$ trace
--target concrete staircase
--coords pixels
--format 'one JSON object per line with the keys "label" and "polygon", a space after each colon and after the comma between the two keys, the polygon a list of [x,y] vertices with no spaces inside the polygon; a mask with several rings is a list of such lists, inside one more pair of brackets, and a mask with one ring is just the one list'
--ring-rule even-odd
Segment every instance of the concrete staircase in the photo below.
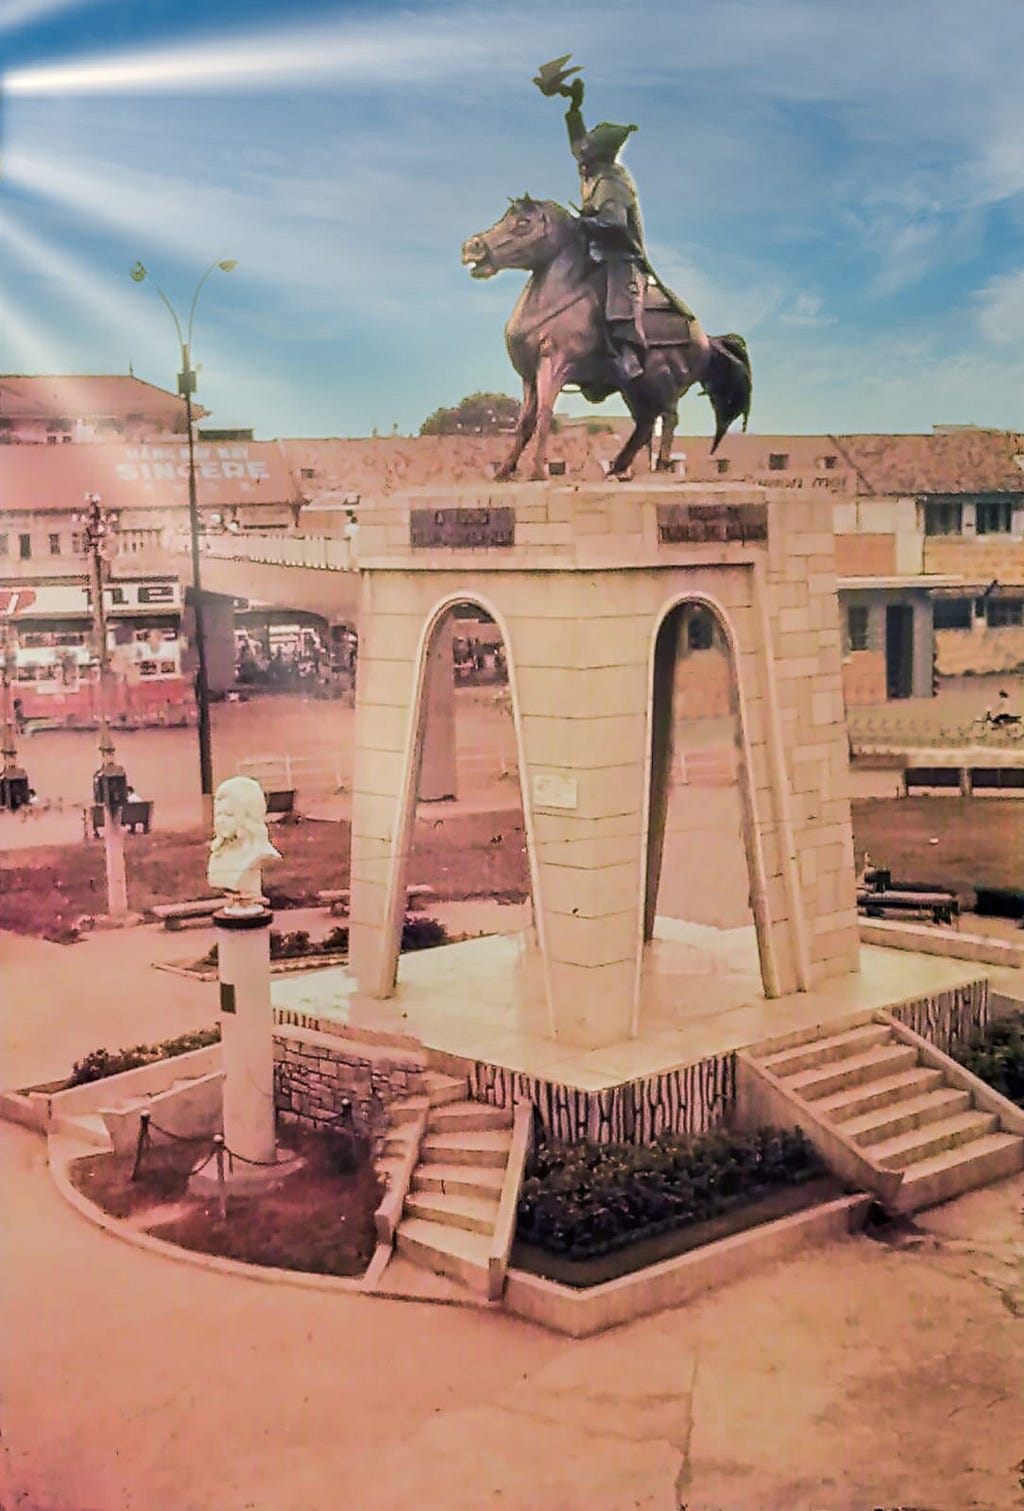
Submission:
{"label": "concrete staircase", "polygon": [[837,1174],[873,1192],[889,1210],[912,1213],[1024,1169],[1024,1113],[923,1039],[883,1013],[838,1032],[810,1029],[741,1052],[744,1068],[762,1083],[759,1091],[747,1086],[758,1115],[769,1122],[798,1124]]}
{"label": "concrete staircase", "polygon": [[408,1137],[420,1134],[418,1154],[395,1233],[396,1254],[436,1275],[444,1276],[483,1300],[490,1296],[490,1255],[512,1141],[513,1113],[468,1100],[466,1080],[431,1071],[427,1073],[427,1096],[409,1098],[392,1110],[392,1119],[401,1119],[390,1133],[377,1168],[393,1176],[408,1164]]}

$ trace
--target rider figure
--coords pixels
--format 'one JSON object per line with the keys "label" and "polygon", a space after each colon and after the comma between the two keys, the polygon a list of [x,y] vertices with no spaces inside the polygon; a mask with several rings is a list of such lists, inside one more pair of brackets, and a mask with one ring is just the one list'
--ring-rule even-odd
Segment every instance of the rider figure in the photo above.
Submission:
{"label": "rider figure", "polygon": [[643,323],[644,297],[648,267],[637,190],[629,173],[616,159],[628,136],[638,128],[603,122],[587,131],[582,117],[583,81],[576,77],[567,91],[572,103],[565,116],[571,147],[579,169],[582,200],[580,210],[588,235],[591,257],[606,267],[606,330],[613,350],[616,376],[625,385],[641,375],[646,344]]}

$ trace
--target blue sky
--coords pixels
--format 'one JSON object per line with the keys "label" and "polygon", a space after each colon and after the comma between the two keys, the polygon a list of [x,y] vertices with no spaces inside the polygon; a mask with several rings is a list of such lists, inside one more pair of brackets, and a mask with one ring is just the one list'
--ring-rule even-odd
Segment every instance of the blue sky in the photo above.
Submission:
{"label": "blue sky", "polygon": [[[414,432],[429,412],[477,389],[519,392],[501,335],[524,275],[473,283],[459,261],[460,243],[501,216],[509,195],[577,199],[560,102],[544,99],[529,82],[539,63],[569,50],[584,68],[587,119],[638,123],[624,155],[640,189],[651,259],[712,332],[736,330],[748,337],[756,376],[752,430],[771,432],[927,430],[936,422],[1024,427],[1024,7],[1019,0],[699,0],[507,0],[265,4],[260,0],[200,5],[197,0],[0,0],[0,372],[127,372],[173,389],[178,353],[173,324],[151,285],[127,277],[138,258],[184,316],[199,277],[215,258],[237,258],[237,270],[210,276],[197,307],[193,358],[200,364],[199,397],[219,425],[254,425],[258,437]],[[681,409],[684,432],[713,429],[707,400],[691,395]]]}

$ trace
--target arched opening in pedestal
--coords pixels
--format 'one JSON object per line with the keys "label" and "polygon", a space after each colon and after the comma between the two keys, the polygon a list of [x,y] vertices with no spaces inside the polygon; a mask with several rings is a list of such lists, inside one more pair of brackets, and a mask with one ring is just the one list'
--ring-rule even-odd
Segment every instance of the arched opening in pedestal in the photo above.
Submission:
{"label": "arched opening in pedestal", "polygon": [[660,624],[654,650],[644,930],[646,965],[651,966],[651,945],[664,940],[708,959],[711,975],[723,975],[725,961],[756,995],[761,993],[760,945],[751,900],[757,889],[753,869],[756,863],[734,654],[726,628],[715,606],[701,599],[687,599],[672,607]]}
{"label": "arched opening in pedestal", "polygon": [[467,599],[444,605],[427,630],[422,660],[413,770],[414,815],[405,861],[405,877],[414,909],[438,912],[453,935],[520,934],[532,928],[531,884],[516,735],[509,682],[507,652],[501,629],[483,605]]}

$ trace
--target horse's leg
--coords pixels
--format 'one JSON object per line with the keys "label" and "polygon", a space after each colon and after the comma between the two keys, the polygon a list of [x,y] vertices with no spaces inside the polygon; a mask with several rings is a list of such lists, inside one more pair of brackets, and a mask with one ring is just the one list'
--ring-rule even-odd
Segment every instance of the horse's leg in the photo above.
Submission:
{"label": "horse's leg", "polygon": [[633,403],[629,405],[635,426],[634,431],[609,467],[609,475],[622,479],[626,476],[631,463],[639,451],[651,444],[655,424],[660,408],[648,400],[646,404]]}
{"label": "horse's leg", "polygon": [[533,481],[545,480],[547,476],[546,463],[546,452],[551,429],[554,405],[565,381],[564,369],[549,358],[543,356],[538,367],[536,382],[537,406],[536,444],[533,469],[531,475]]}
{"label": "horse's leg", "polygon": [[678,421],[678,402],[674,402],[663,409],[661,417],[662,421],[662,429],[657,459],[655,468],[656,472],[672,472],[671,450]]}
{"label": "horse's leg", "polygon": [[512,447],[506,459],[495,474],[496,480],[506,481],[514,477],[518,463],[524,449],[534,432],[537,420],[537,411],[538,399],[536,378],[532,382],[524,379],[524,394]]}

